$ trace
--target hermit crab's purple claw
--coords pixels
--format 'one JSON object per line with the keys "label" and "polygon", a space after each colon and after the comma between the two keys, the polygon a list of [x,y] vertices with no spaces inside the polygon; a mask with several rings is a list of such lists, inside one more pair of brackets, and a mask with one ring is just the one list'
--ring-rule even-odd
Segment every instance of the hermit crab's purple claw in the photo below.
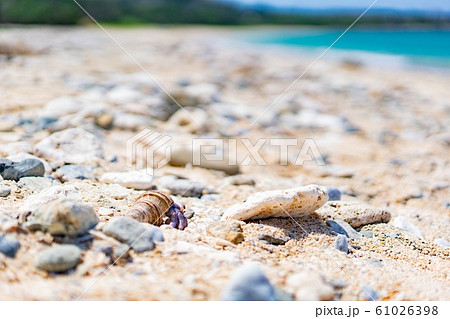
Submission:
{"label": "hermit crab's purple claw", "polygon": [[187,227],[188,222],[186,217],[184,215],[184,205],[182,209],[179,205],[173,203],[166,215],[169,217],[169,224],[171,227],[183,230]]}

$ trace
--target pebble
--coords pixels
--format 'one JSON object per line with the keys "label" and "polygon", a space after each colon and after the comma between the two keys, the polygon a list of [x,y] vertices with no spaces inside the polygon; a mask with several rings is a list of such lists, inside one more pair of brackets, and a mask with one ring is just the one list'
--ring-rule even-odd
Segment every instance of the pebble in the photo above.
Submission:
{"label": "pebble", "polygon": [[328,192],[329,199],[327,200],[332,201],[339,201],[341,198],[341,192],[338,188],[330,186],[327,186],[326,188]]}
{"label": "pebble", "polygon": [[225,289],[222,293],[222,300],[229,301],[276,301],[275,292],[273,287],[258,265],[254,263],[250,263],[245,265],[244,265],[237,269],[229,280]]}
{"label": "pebble", "polygon": [[0,197],[5,197],[9,195],[11,191],[11,188],[5,185],[0,185]]}
{"label": "pebble", "polygon": [[398,228],[415,235],[423,239],[424,237],[420,229],[409,221],[408,219],[402,216],[399,216],[394,219],[393,225]]}
{"label": "pebble", "polygon": [[78,201],[70,199],[59,199],[50,202],[38,208],[29,216],[24,226],[30,230],[38,230],[47,231],[53,235],[61,235],[76,236],[85,234],[98,223],[98,218],[93,209],[89,204],[82,203]]}
{"label": "pebble", "polygon": [[244,174],[237,174],[239,175],[230,176],[225,179],[225,181],[231,185],[239,186],[244,185],[248,185],[252,186],[255,185],[255,180],[249,176]]}
{"label": "pebble", "polygon": [[344,221],[354,228],[357,228],[368,224],[377,223],[386,223],[390,221],[391,215],[387,210],[375,208],[364,204],[354,202],[330,201],[315,212],[324,220],[330,219],[335,220],[342,220]]}
{"label": "pebble", "polygon": [[361,240],[361,235],[354,229],[349,224],[342,220],[333,220],[328,219],[326,222],[336,233],[344,235],[349,238],[352,238],[357,240]]}
{"label": "pebble", "polygon": [[207,234],[215,237],[224,239],[236,245],[240,243],[244,240],[244,236],[243,231],[241,226],[241,222],[234,220],[228,221],[218,221],[210,224],[206,229]]}
{"label": "pebble", "polygon": [[56,179],[54,179],[46,177],[22,177],[19,181],[17,185],[21,188],[26,189],[35,193],[40,192],[44,189],[48,188],[52,186],[56,186],[60,184]]}
{"label": "pebble", "polygon": [[8,257],[15,258],[17,252],[20,247],[20,244],[18,240],[14,237],[5,235],[6,236],[0,235],[0,252],[4,254],[4,255]]}
{"label": "pebble", "polygon": [[18,181],[20,178],[30,176],[43,176],[45,172],[44,164],[40,161],[36,159],[29,158],[19,162],[13,162],[7,159],[0,159],[0,175],[6,180],[11,180]]}
{"label": "pebble", "polygon": [[163,241],[164,239],[161,232],[156,229],[156,226],[151,226],[149,229],[139,222],[129,217],[120,217],[112,220],[104,226],[103,231],[105,234],[131,246],[136,252],[142,252],[155,249],[154,241]]}
{"label": "pebble", "polygon": [[113,262],[123,261],[128,259],[130,256],[129,254],[130,246],[126,244],[121,244],[114,247],[112,253]]}
{"label": "pebble", "polygon": [[310,214],[326,203],[328,199],[327,191],[324,187],[315,185],[309,185],[307,186],[282,190],[275,190],[264,192],[259,192],[252,195],[246,199],[243,203],[234,205],[227,209],[222,217],[222,220],[232,219],[243,220],[248,220],[261,219],[275,217],[298,217]]}
{"label": "pebble", "polygon": [[97,212],[98,215],[101,216],[112,216],[114,215],[114,211],[110,209],[108,209],[104,207],[100,207]]}
{"label": "pebble", "polygon": [[377,301],[378,299],[378,295],[376,291],[371,287],[368,285],[363,285],[361,288],[361,299],[367,301]]}
{"label": "pebble", "polygon": [[36,267],[49,272],[64,272],[72,269],[80,263],[82,253],[81,249],[74,245],[62,245],[45,249],[39,252],[35,263]]}
{"label": "pebble", "polygon": [[20,162],[26,159],[35,159],[40,161],[43,163],[45,170],[45,174],[51,174],[53,170],[49,163],[45,160],[34,155],[28,153],[22,152],[20,152],[13,155],[6,157],[10,160],[14,162]]}
{"label": "pebble", "polygon": [[262,234],[258,236],[258,239],[272,245],[284,245],[288,240],[289,242],[290,238],[283,238],[277,237],[267,234]]}
{"label": "pebble", "polygon": [[446,247],[450,247],[450,242],[449,242],[444,238],[438,238],[433,241],[434,244],[440,245]]}
{"label": "pebble", "polygon": [[108,130],[112,128],[114,120],[114,116],[108,113],[104,113],[97,115],[95,118],[95,124],[104,129],[108,129]]}
{"label": "pebble", "polygon": [[59,117],[70,114],[77,113],[80,109],[80,102],[73,98],[69,96],[61,96],[50,101],[46,104],[43,109],[43,113],[47,116],[55,117]]}
{"label": "pebble", "polygon": [[304,271],[306,272],[297,273],[287,277],[286,284],[288,288],[294,295],[296,300],[307,301],[328,301],[333,299],[334,295],[334,290],[332,286],[325,282],[323,278],[318,274]]}
{"label": "pebble", "polygon": [[157,182],[159,187],[167,189],[174,195],[180,195],[186,197],[196,197],[200,198],[203,195],[209,193],[216,193],[213,189],[206,186],[197,181],[181,178],[172,175],[168,175],[159,178]]}
{"label": "pebble", "polygon": [[80,194],[79,189],[72,185],[63,185],[61,186],[53,186],[46,188],[39,192],[28,197],[20,208],[18,213],[26,213],[35,211],[39,207],[43,206],[53,200],[67,198],[72,199],[78,201],[82,200],[81,192]]}
{"label": "pebble", "polygon": [[76,179],[89,179],[93,178],[93,170],[94,169],[79,165],[64,165],[57,170],[55,175],[60,179],[64,181],[66,181]]}
{"label": "pebble", "polygon": [[61,166],[64,164],[82,164],[94,162],[103,157],[102,143],[101,139],[81,128],[71,128],[55,133],[40,141],[35,147],[35,150],[38,155],[50,161],[55,165]]}
{"label": "pebble", "polygon": [[110,172],[103,174],[100,180],[101,182],[109,184],[118,184],[122,186],[141,190],[145,190],[149,189],[153,186],[152,181],[153,183],[153,176],[144,172],[136,171],[132,171],[130,172]]}
{"label": "pebble", "polygon": [[349,252],[347,237],[345,235],[339,234],[336,238],[334,244],[334,248],[340,251],[344,252],[348,254]]}

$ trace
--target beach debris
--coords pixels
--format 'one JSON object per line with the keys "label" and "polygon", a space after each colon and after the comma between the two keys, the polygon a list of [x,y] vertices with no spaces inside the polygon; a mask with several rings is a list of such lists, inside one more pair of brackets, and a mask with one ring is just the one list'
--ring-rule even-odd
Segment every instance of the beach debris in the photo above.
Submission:
{"label": "beach debris", "polygon": [[161,231],[156,226],[147,227],[143,224],[129,217],[120,217],[113,219],[104,226],[102,230],[106,235],[110,236],[119,241],[128,245],[137,252],[142,252],[152,250],[155,248],[154,242],[160,242],[164,241]]}
{"label": "beach debris", "polygon": [[9,195],[11,191],[11,188],[8,186],[4,185],[0,185],[0,197],[5,197]]}
{"label": "beach debris", "polygon": [[247,198],[243,203],[234,205],[227,209],[222,217],[222,220],[232,219],[243,220],[252,220],[269,218],[274,217],[297,217],[306,215],[313,212],[325,204],[328,199],[326,188],[321,186],[313,185],[282,190],[274,190],[256,193]]}
{"label": "beach debris", "polygon": [[10,180],[19,181],[20,178],[30,176],[43,176],[45,172],[44,164],[40,160],[28,158],[23,160],[19,162],[14,162],[4,158],[0,158],[0,175],[6,180]]}
{"label": "beach debris", "polygon": [[58,199],[45,204],[38,208],[28,216],[24,227],[32,231],[38,230],[47,231],[53,235],[61,235],[76,236],[85,234],[98,223],[98,218],[93,209],[89,204],[82,203],[76,200],[65,198],[67,199]]}
{"label": "beach debris", "polygon": [[369,301],[377,301],[378,299],[378,295],[377,293],[371,286],[367,285],[363,285],[361,288],[361,293],[360,291],[361,298],[362,300]]}
{"label": "beach debris", "polygon": [[328,202],[319,209],[316,212],[321,219],[325,220],[329,219],[334,220],[343,220],[354,228],[357,228],[368,224],[379,223],[386,223],[390,221],[392,215],[386,210],[377,208],[356,202],[332,201]]}
{"label": "beach debris", "polygon": [[162,188],[167,189],[174,195],[178,195],[186,197],[196,197],[200,198],[202,195],[207,194],[216,193],[215,190],[199,182],[188,179],[183,178],[179,178],[173,175],[168,175],[159,178],[157,182],[158,186]]}
{"label": "beach debris", "polygon": [[20,243],[19,242],[15,237],[6,235],[1,235],[0,233],[0,252],[6,256],[11,258],[15,257],[17,252],[20,247]]}
{"label": "beach debris", "polygon": [[127,213],[127,216],[135,219],[140,222],[146,222],[158,226],[162,225],[164,215],[168,217],[170,226],[182,230],[186,228],[189,223],[184,215],[185,206],[182,207],[175,203],[169,195],[159,191],[149,191],[139,196],[132,207]]}
{"label": "beach debris", "polygon": [[61,245],[59,246],[53,247],[45,249],[39,252],[35,263],[36,267],[43,270],[50,272],[64,272],[74,268],[74,267],[80,263],[82,253],[81,249],[74,245]]}
{"label": "beach debris", "polygon": [[82,164],[99,161],[98,159],[103,158],[102,141],[95,135],[81,128],[71,128],[56,132],[41,141],[35,145],[35,150],[37,154],[45,159],[50,161],[53,166],[61,166],[65,164]]}
{"label": "beach debris", "polygon": [[258,264],[254,263],[248,263],[237,269],[229,280],[225,289],[222,293],[222,300],[229,301],[276,301],[274,289],[267,278],[261,270]]}
{"label": "beach debris", "polygon": [[146,190],[150,189],[153,185],[153,175],[147,174],[146,172],[136,171],[129,172],[109,172],[102,175],[100,181],[107,184],[118,184],[125,187],[137,189],[142,190]]}
{"label": "beach debris", "polygon": [[326,186],[327,192],[328,190],[329,201],[339,201],[341,198],[341,192],[338,188],[330,186]]}
{"label": "beach debris", "polygon": [[224,239],[236,245],[240,243],[244,240],[244,236],[243,231],[241,226],[241,222],[234,220],[228,221],[218,221],[210,224],[206,229],[207,234],[215,237]]}
{"label": "beach debris", "polygon": [[394,220],[393,225],[398,228],[415,235],[423,239],[424,237],[420,229],[409,221],[406,217],[402,216],[397,216]]}
{"label": "beach debris", "polygon": [[345,235],[339,234],[338,234],[335,240],[334,244],[334,248],[340,251],[344,252],[348,254],[349,252],[349,250],[347,238]]}
{"label": "beach debris", "polygon": [[325,221],[336,233],[344,235],[349,238],[353,238],[354,239],[359,240],[361,239],[361,235],[354,229],[349,224],[342,220],[333,220],[329,219]]}
{"label": "beach debris", "polygon": [[328,301],[333,299],[335,294],[332,286],[326,282],[321,275],[307,271],[303,272],[297,273],[288,277],[286,281],[288,292],[290,292],[295,296],[295,300],[308,301]]}

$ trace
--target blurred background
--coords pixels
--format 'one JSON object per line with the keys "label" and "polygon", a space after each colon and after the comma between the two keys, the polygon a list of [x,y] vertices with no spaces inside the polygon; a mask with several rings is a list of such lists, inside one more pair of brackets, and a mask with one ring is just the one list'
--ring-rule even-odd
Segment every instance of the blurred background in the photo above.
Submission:
{"label": "blurred background", "polygon": [[[266,28],[241,34],[234,34],[238,38],[250,42],[295,47],[306,49],[326,48],[365,10],[375,2],[371,0],[345,0],[341,1],[323,0],[312,1],[300,0],[279,1],[275,0],[77,0],[100,23],[122,27],[159,24],[166,25],[194,24],[242,27],[247,26],[285,26],[281,30],[276,28]],[[429,66],[450,67],[450,1],[442,0],[432,0],[426,1],[378,0],[346,36],[333,46],[333,52],[348,54],[354,52],[383,54],[402,58],[402,64],[406,59],[415,64]],[[0,23],[4,26],[11,24],[84,25],[92,22],[73,0],[0,0]],[[360,54],[359,60],[377,61],[376,56]],[[316,28],[304,28],[312,25]]]}

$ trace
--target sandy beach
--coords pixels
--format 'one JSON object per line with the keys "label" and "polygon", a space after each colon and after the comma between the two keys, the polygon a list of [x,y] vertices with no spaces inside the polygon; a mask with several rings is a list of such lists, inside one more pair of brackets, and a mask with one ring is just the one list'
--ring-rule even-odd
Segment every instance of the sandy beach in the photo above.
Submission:
{"label": "sandy beach", "polygon": [[[7,43],[12,53],[0,57],[0,165],[8,159],[14,163],[33,157],[44,162],[45,172],[38,177],[0,178],[0,237],[20,243],[13,257],[0,253],[0,300],[227,300],[227,289],[233,289],[233,275],[242,280],[242,266],[254,261],[269,282],[277,300],[450,300],[450,130],[450,73],[365,65],[325,57],[310,67],[316,57],[292,50],[239,42],[236,29],[191,27],[106,28],[116,42],[96,26],[86,27],[15,27],[0,29],[0,48]],[[137,197],[152,187],[172,195],[174,202],[186,206],[187,228],[182,231],[163,224],[159,229],[165,241],[154,240],[152,248],[142,252],[122,247],[126,244],[104,230],[116,219],[125,216]],[[304,216],[239,221],[222,219],[226,210],[256,193],[300,187],[312,184],[327,187],[328,203]],[[99,220],[86,232],[56,235],[43,228],[35,229],[29,224],[37,210],[45,210],[50,199],[67,198],[89,205]],[[148,177],[104,174],[136,171],[128,164],[127,141],[146,128],[171,137],[172,160]],[[192,150],[186,149],[196,137],[237,142],[237,163],[192,164]],[[76,246],[82,256],[65,271],[50,271],[38,266],[43,250],[64,245]],[[295,164],[305,140],[312,140],[325,166],[313,159]],[[356,230],[347,232],[348,253],[338,250],[335,242],[341,226],[331,226],[330,219]],[[266,138],[259,150],[265,165],[250,156],[243,139],[254,144]],[[287,154],[269,142],[274,138],[298,141]],[[290,87],[306,69],[306,73]],[[228,235],[236,233],[240,239]]]}

